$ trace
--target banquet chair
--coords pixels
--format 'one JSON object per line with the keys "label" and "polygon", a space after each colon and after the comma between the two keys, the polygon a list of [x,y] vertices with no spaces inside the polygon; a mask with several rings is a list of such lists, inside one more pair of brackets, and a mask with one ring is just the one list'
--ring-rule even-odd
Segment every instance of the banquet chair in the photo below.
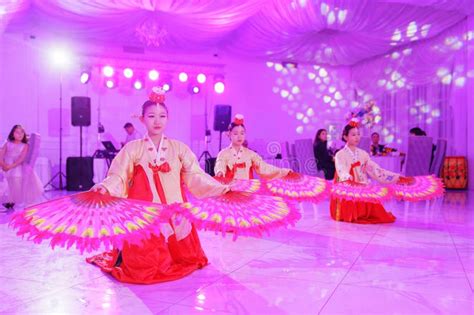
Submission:
{"label": "banquet chair", "polygon": [[439,177],[441,172],[441,169],[443,165],[445,156],[446,156],[447,144],[447,140],[443,139],[438,139],[437,141],[435,153],[434,154],[434,158],[431,166],[430,173],[435,175]]}
{"label": "banquet chair", "polygon": [[424,136],[409,136],[408,141],[408,147],[405,166],[405,176],[415,176],[430,175],[430,166],[432,151],[432,137]]}

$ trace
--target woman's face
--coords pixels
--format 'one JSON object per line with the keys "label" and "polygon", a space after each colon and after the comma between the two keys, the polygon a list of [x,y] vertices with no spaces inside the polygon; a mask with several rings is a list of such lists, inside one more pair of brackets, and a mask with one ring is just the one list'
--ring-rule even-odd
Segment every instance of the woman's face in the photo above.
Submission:
{"label": "woman's face", "polygon": [[349,146],[358,146],[360,142],[360,132],[358,128],[352,128],[349,132],[347,136],[344,136],[344,138]]}
{"label": "woman's face", "polygon": [[150,106],[146,108],[144,115],[140,117],[141,122],[145,125],[147,131],[150,136],[162,135],[167,126],[168,120],[168,114],[166,108],[160,105],[153,105],[155,106]]}
{"label": "woman's face", "polygon": [[328,131],[324,130],[320,133],[319,137],[321,141],[327,141],[327,132]]}
{"label": "woman's face", "polygon": [[242,146],[245,140],[246,134],[245,128],[242,126],[236,126],[229,132],[229,136],[233,146]]}
{"label": "woman's face", "polygon": [[14,132],[13,134],[15,141],[20,142],[22,141],[25,135],[25,133],[22,127],[17,127]]}

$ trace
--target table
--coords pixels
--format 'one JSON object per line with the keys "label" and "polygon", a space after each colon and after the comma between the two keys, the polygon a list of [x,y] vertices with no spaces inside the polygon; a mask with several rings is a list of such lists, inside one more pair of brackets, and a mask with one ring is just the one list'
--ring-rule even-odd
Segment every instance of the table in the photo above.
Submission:
{"label": "table", "polygon": [[52,164],[49,158],[45,157],[38,157],[34,165],[34,169],[39,178],[43,185],[45,185],[51,180],[52,176]]}

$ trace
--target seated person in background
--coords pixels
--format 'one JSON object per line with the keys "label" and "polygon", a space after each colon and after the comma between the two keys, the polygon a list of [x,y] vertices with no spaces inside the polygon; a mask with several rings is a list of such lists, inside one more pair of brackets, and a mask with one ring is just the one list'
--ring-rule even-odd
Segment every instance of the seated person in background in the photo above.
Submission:
{"label": "seated person in background", "polygon": [[313,150],[317,165],[318,170],[323,170],[325,177],[325,179],[330,180],[334,179],[335,169],[334,157],[332,153],[328,150],[327,143],[327,130],[323,129],[319,129],[316,134],[316,136],[313,145]]}
{"label": "seated person in background", "polygon": [[128,122],[124,125],[124,128],[127,134],[125,141],[121,143],[122,145],[123,146],[129,142],[135,140],[141,139],[142,137],[142,135],[137,131],[136,130],[132,123]]}
{"label": "seated person in background", "polygon": [[387,147],[386,145],[380,144],[380,137],[379,133],[375,132],[371,134],[371,138],[372,142],[370,149],[370,154],[373,156],[384,156],[392,152],[397,152],[397,149]]}

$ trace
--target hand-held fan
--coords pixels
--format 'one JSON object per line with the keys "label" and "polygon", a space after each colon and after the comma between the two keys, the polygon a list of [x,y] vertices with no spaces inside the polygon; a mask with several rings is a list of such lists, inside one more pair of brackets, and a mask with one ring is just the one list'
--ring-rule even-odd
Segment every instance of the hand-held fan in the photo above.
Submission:
{"label": "hand-held fan", "polygon": [[53,200],[29,207],[22,211],[14,214],[10,223],[20,236],[25,236],[36,243],[40,243],[44,240],[50,239],[51,248],[57,246],[69,248],[73,245],[82,252],[88,252],[99,249],[101,244],[107,248],[114,247],[121,248],[124,242],[128,242],[132,244],[139,244],[153,233],[159,233],[159,220],[164,206],[144,201],[119,198],[94,192],[83,192]]}
{"label": "hand-held fan", "polygon": [[342,199],[346,200],[376,203],[380,203],[389,199],[393,197],[393,194],[389,187],[373,184],[366,185],[358,183],[348,181],[344,182],[337,183],[332,186],[331,195],[334,198]]}
{"label": "hand-held fan", "polygon": [[179,204],[174,204],[168,211],[181,214],[195,224],[198,229],[211,230],[224,233],[229,232],[234,233],[234,240],[239,235],[244,235],[261,236],[263,233],[279,227],[284,227],[290,224],[294,224],[300,217],[297,204],[285,201],[282,197],[231,191],[221,196],[202,199]]}
{"label": "hand-held fan", "polygon": [[290,172],[288,175],[282,178],[268,181],[265,182],[266,188],[274,195],[292,199],[298,201],[303,201],[318,202],[325,198],[329,193],[331,184],[324,179],[317,177],[309,176],[293,172]]}
{"label": "hand-held fan", "polygon": [[396,198],[404,200],[413,202],[425,200],[429,200],[435,198],[443,196],[444,192],[444,186],[440,178],[431,175],[429,176],[420,176],[412,177],[402,180],[395,184],[390,185],[394,192]]}

